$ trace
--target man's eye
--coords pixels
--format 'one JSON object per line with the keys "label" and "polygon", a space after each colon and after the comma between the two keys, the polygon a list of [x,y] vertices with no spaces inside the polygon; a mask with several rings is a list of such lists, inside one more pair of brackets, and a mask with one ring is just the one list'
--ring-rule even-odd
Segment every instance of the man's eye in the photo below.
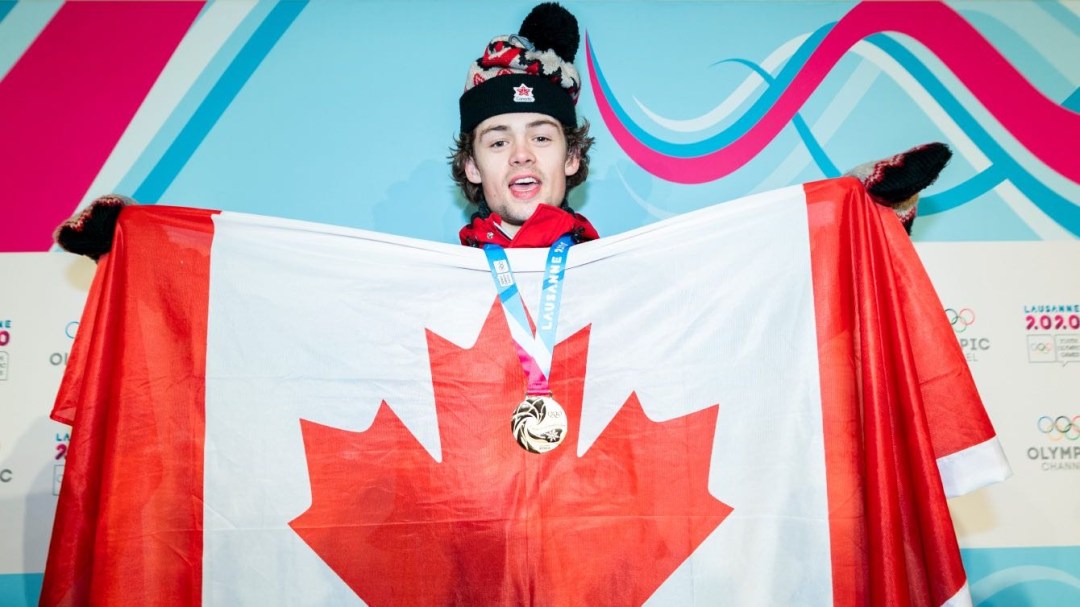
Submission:
{"label": "man's eye", "polygon": [[504,140],[497,140],[497,141],[490,142],[489,147],[494,148],[501,147],[505,146],[507,142]]}

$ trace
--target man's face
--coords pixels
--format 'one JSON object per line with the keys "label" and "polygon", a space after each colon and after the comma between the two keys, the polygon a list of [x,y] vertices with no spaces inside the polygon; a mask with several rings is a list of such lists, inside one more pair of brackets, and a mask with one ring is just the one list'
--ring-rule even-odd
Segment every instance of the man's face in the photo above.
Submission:
{"label": "man's face", "polygon": [[474,132],[473,157],[466,161],[465,168],[466,176],[470,182],[481,185],[484,196],[490,209],[502,218],[504,229],[512,235],[533,213],[540,204],[561,205],[566,193],[566,177],[575,174],[579,167],[579,159],[576,155],[568,156],[566,139],[561,126],[555,119],[540,113],[513,113],[494,116],[480,123]]}

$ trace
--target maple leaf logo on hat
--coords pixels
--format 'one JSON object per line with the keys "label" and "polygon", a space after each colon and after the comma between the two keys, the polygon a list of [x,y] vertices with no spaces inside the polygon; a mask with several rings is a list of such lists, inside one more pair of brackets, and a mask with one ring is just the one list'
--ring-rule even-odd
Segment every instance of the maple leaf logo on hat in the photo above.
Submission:
{"label": "maple leaf logo on hat", "polygon": [[515,88],[513,100],[516,102],[535,102],[535,98],[533,94],[533,88],[527,86],[527,85],[523,83]]}

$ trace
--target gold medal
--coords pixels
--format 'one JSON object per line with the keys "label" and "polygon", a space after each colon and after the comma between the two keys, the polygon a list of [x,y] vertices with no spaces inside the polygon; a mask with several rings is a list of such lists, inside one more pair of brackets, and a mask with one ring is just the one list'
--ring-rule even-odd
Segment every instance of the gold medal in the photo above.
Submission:
{"label": "gold medal", "polygon": [[523,449],[533,453],[544,453],[557,447],[567,435],[567,419],[564,409],[550,396],[529,395],[516,409],[511,419],[511,427],[514,438]]}

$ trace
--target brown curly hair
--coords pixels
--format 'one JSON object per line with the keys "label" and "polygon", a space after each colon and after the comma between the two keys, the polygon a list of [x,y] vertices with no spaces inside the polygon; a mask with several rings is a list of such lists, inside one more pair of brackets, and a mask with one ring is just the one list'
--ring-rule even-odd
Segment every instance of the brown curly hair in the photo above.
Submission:
{"label": "brown curly hair", "polygon": [[[455,139],[455,147],[451,149],[452,153],[448,158],[451,166],[451,175],[469,202],[485,207],[482,186],[469,181],[466,175],[465,168],[467,160],[473,157],[475,136],[475,130],[468,133],[460,133]],[[563,131],[567,144],[568,155],[576,155],[579,159],[579,170],[566,178],[566,191],[567,195],[575,187],[585,182],[589,172],[589,151],[594,142],[594,138],[589,136],[589,122],[584,120],[582,125],[574,127],[563,126]]]}

